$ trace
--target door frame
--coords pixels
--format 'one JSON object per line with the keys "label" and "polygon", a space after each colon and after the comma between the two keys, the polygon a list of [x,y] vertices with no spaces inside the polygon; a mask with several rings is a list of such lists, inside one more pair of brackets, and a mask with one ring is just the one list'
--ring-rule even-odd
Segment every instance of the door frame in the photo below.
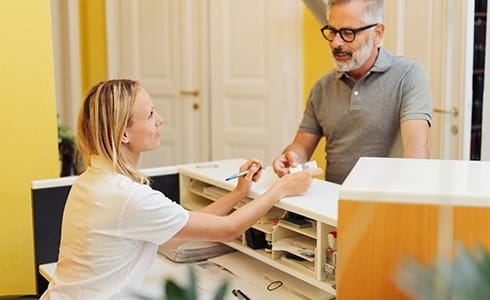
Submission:
{"label": "door frame", "polygon": [[80,31],[79,22],[79,0],[51,0],[52,29],[53,35],[53,52],[55,76],[56,107],[59,118],[58,123],[69,126],[73,134],[75,130],[80,101],[82,96],[81,79]]}

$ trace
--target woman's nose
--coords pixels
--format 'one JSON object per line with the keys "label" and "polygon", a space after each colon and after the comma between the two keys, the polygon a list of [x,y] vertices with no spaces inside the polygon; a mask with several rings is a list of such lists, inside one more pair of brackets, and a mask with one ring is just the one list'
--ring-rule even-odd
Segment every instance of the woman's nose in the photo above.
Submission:
{"label": "woman's nose", "polygon": [[165,120],[163,118],[160,114],[157,113],[158,118],[157,119],[157,126],[159,126],[163,124]]}

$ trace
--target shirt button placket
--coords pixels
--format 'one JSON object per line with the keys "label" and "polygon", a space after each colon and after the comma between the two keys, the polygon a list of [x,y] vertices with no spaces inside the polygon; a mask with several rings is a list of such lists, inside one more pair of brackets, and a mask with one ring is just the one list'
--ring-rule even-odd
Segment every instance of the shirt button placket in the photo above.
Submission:
{"label": "shirt button placket", "polygon": [[354,90],[353,90],[351,98],[351,109],[359,108],[361,107],[360,92],[356,89]]}

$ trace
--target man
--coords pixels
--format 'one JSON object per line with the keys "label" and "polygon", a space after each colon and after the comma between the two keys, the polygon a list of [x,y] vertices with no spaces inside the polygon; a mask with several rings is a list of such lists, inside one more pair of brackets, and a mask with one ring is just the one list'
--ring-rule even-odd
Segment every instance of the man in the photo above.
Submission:
{"label": "man", "polygon": [[328,0],[327,7],[328,24],[320,30],[329,44],[337,68],[318,80],[311,90],[303,118],[293,142],[273,161],[273,168],[280,177],[290,172],[289,168],[309,160],[320,139],[326,136],[326,180],[341,184],[360,157],[365,156],[388,157],[400,134],[403,147],[403,157],[412,158],[429,158],[428,140],[432,109],[429,83],[423,67],[415,61],[405,57],[393,56],[380,46],[384,31],[383,17],[384,13],[384,2],[380,0]]}

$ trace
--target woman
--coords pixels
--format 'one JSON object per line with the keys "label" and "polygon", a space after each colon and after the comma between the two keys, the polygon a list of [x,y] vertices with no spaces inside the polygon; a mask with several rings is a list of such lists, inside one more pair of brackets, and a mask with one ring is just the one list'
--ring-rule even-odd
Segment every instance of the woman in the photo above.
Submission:
{"label": "woman", "polygon": [[318,168],[288,175],[280,179],[265,193],[229,215],[235,205],[246,196],[253,181],[259,180],[263,163],[253,158],[240,167],[240,171],[249,170],[247,176],[239,178],[236,189],[199,211],[187,211],[161,193],[150,188],[148,178],[136,168],[141,152],[156,149],[159,145],[159,126],[164,123],[162,117],[156,112],[151,98],[145,90],[132,80],[111,80],[97,84],[91,89],[81,106],[78,118],[77,142],[88,169],[73,183],[65,208],[63,218],[60,252],[56,270],[47,290],[41,299],[122,299],[130,297],[130,288],[143,280],[156,255],[158,246],[164,243],[171,246],[177,246],[188,240],[230,241],[250,227],[282,197],[302,193],[308,189],[313,176],[322,172]]}

